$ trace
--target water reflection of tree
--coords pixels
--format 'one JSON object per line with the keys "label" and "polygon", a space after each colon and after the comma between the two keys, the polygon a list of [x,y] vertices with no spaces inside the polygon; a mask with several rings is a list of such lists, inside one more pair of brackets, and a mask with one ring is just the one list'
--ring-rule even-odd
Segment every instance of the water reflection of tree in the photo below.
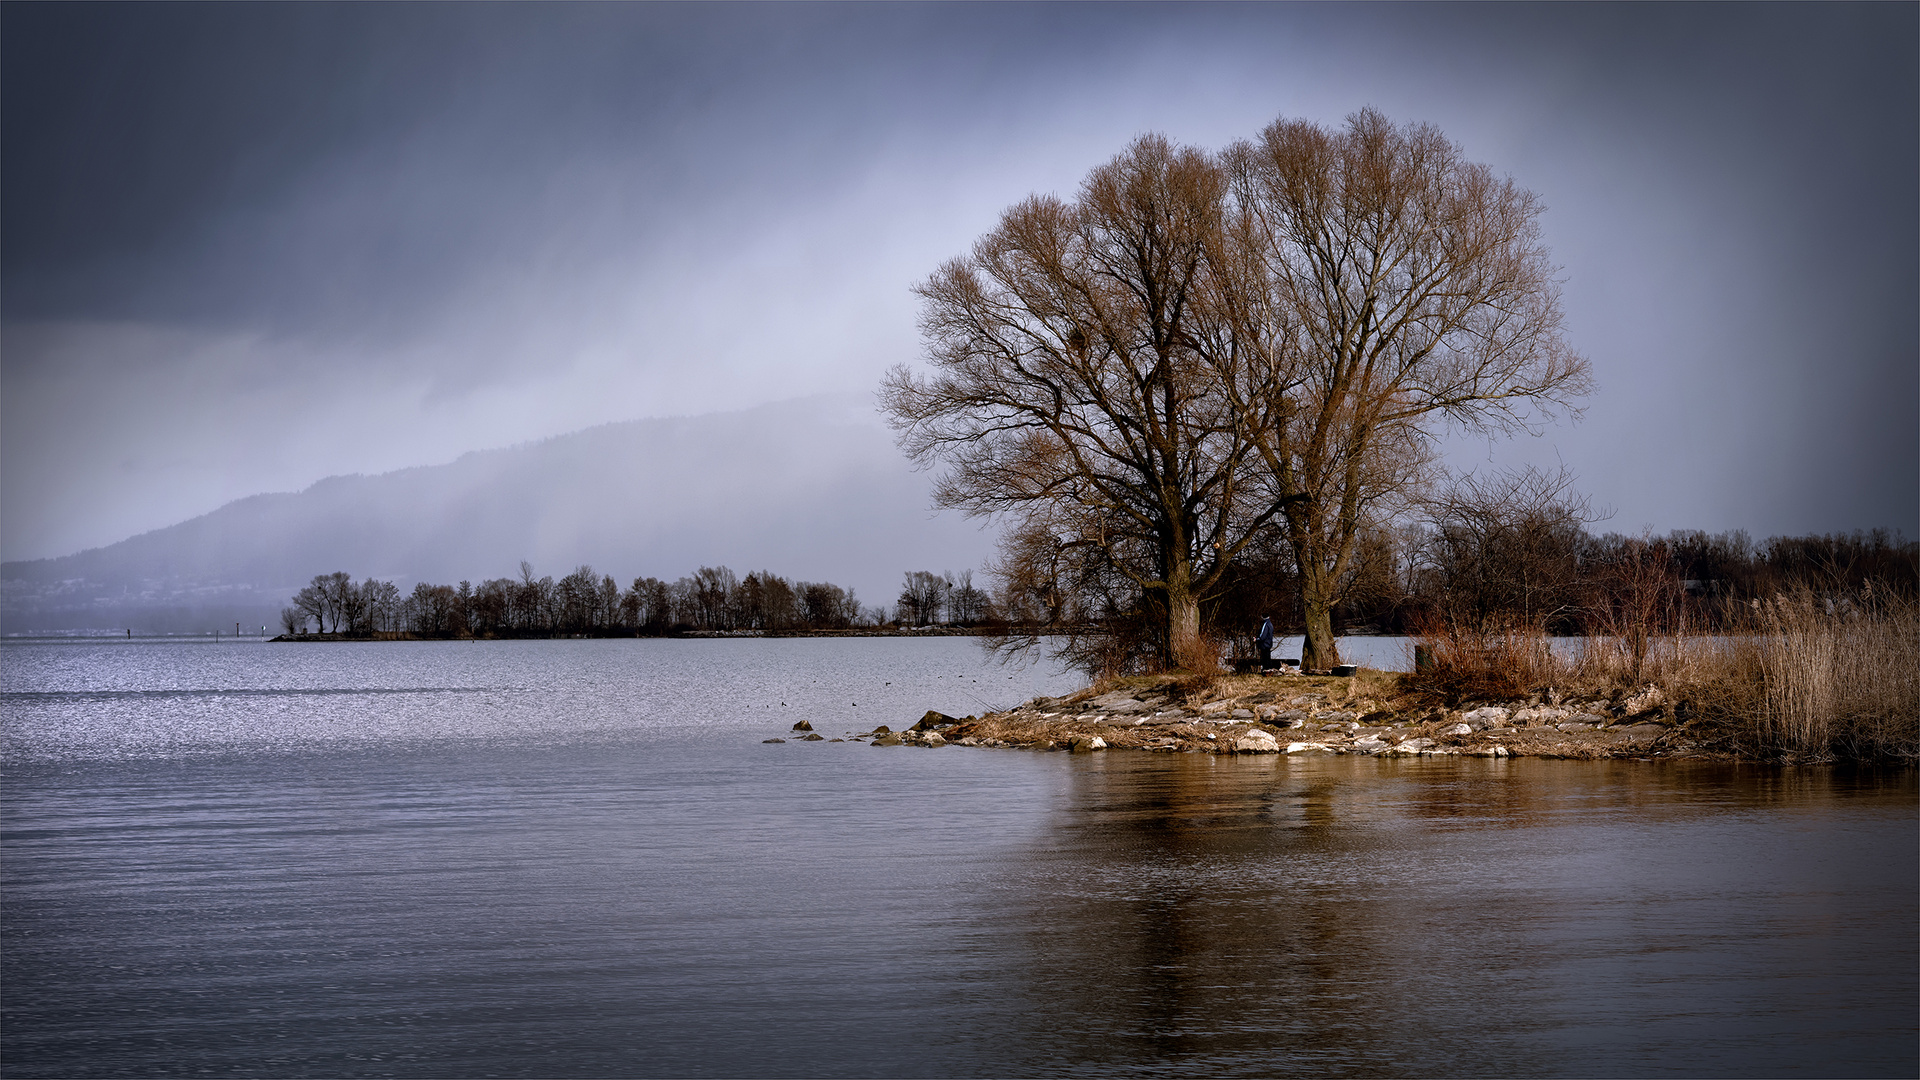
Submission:
{"label": "water reflection of tree", "polygon": [[1072,795],[1047,849],[1021,868],[1027,935],[1025,962],[1035,1030],[1015,1042],[1044,1049],[1022,1068],[1050,1072],[1071,1061],[1091,1072],[1106,1067],[1201,1069],[1208,1072],[1405,1074],[1449,1060],[1502,1071],[1542,1072],[1550,1066],[1448,1016],[1461,994],[1487,978],[1456,945],[1424,932],[1413,895],[1394,876],[1418,841],[1390,827],[1393,814],[1378,804],[1353,766],[1379,773],[1379,762],[1330,762],[1302,769],[1297,762],[1181,756],[1162,759],[1115,758],[1074,770]]}

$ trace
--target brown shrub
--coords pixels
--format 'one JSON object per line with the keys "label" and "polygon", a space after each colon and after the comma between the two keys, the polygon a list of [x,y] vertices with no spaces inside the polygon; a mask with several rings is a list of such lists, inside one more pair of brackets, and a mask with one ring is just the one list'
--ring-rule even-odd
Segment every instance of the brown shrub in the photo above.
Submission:
{"label": "brown shrub", "polygon": [[1526,696],[1536,688],[1566,682],[1571,668],[1552,649],[1551,639],[1538,628],[1508,626],[1478,633],[1465,630],[1456,625],[1427,629],[1415,635],[1414,644],[1429,650],[1431,664],[1407,677],[1404,684],[1410,690],[1434,695],[1450,701],[1490,700]]}

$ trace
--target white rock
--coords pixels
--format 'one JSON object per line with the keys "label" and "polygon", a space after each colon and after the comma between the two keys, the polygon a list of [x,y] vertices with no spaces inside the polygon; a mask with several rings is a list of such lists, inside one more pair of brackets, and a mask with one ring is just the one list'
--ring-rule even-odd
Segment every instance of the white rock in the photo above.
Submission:
{"label": "white rock", "polygon": [[1366,753],[1376,753],[1387,749],[1388,743],[1376,736],[1370,736],[1357,740],[1352,744],[1354,749]]}
{"label": "white rock", "polygon": [[1452,736],[1469,735],[1473,730],[1470,724],[1464,723],[1459,723],[1447,728],[1444,732],[1445,735]]}
{"label": "white rock", "polygon": [[1290,742],[1283,752],[1287,754],[1312,753],[1334,753],[1333,748],[1323,743],[1311,742]]}
{"label": "white rock", "polygon": [[1232,744],[1233,751],[1240,753],[1279,753],[1279,745],[1274,736],[1265,731],[1256,729],[1240,735]]}
{"label": "white rock", "polygon": [[1473,710],[1464,714],[1463,721],[1476,726],[1490,726],[1506,722],[1510,715],[1509,710],[1503,707],[1489,706]]}

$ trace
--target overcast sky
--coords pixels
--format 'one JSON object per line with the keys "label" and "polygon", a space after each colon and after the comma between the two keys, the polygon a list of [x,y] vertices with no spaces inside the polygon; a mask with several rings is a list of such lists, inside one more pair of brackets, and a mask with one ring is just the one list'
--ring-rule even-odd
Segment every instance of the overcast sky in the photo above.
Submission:
{"label": "overcast sky", "polygon": [[1437,125],[1475,157],[1542,195],[1572,337],[1600,383],[1583,422],[1510,445],[1455,442],[1454,462],[1563,461],[1615,515],[1603,529],[1746,528],[1757,536],[1889,526],[1920,535],[1919,100],[1916,5],[1062,6],[139,5],[7,3],[0,25],[0,553],[10,559],[63,554],[178,521],[253,492],[298,489],[327,474],[385,471],[621,419],[733,409],[818,392],[871,391],[885,367],[920,355],[911,287],[1029,192],[1065,193],[1141,131],[1213,149],[1287,115],[1334,123],[1363,105]]}

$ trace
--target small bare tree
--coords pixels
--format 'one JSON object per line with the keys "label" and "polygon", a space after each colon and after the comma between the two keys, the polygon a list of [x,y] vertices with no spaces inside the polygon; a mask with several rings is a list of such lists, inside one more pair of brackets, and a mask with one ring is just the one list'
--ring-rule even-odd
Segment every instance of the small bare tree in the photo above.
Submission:
{"label": "small bare tree", "polygon": [[1591,543],[1586,555],[1596,594],[1589,604],[1589,633],[1612,644],[1619,654],[1620,673],[1637,682],[1643,675],[1654,643],[1683,627],[1685,591],[1667,541],[1648,534],[1635,539],[1611,534]]}
{"label": "small bare tree", "polygon": [[698,569],[691,579],[690,600],[696,613],[696,623],[704,629],[723,630],[731,628],[732,604],[733,595],[739,586],[736,576],[728,567],[703,567]]}
{"label": "small bare tree", "polygon": [[374,631],[399,630],[402,619],[401,609],[403,602],[396,586],[389,582],[368,578],[358,586],[365,627]]}
{"label": "small bare tree", "polygon": [[953,582],[945,576],[926,571],[914,571],[904,574],[903,588],[896,602],[896,617],[902,623],[909,626],[927,625],[941,621],[941,612],[947,605]]}
{"label": "small bare tree", "polygon": [[293,598],[293,605],[302,615],[312,619],[319,633],[326,633],[328,623],[333,611],[327,592],[325,575],[315,577],[311,583],[300,590]]}
{"label": "small bare tree", "polygon": [[1583,600],[1579,555],[1586,525],[1605,516],[1592,511],[1590,499],[1573,491],[1574,475],[1568,470],[1544,471],[1531,467],[1479,475],[1470,473],[1455,477],[1425,502],[1434,528],[1425,545],[1425,567],[1433,577],[1437,601],[1454,628],[1480,634],[1497,623],[1512,622],[1532,630],[1545,629],[1549,623],[1572,616]]}
{"label": "small bare tree", "polygon": [[989,617],[989,599],[985,593],[973,585],[972,569],[960,572],[948,597],[950,622],[970,626]]}

